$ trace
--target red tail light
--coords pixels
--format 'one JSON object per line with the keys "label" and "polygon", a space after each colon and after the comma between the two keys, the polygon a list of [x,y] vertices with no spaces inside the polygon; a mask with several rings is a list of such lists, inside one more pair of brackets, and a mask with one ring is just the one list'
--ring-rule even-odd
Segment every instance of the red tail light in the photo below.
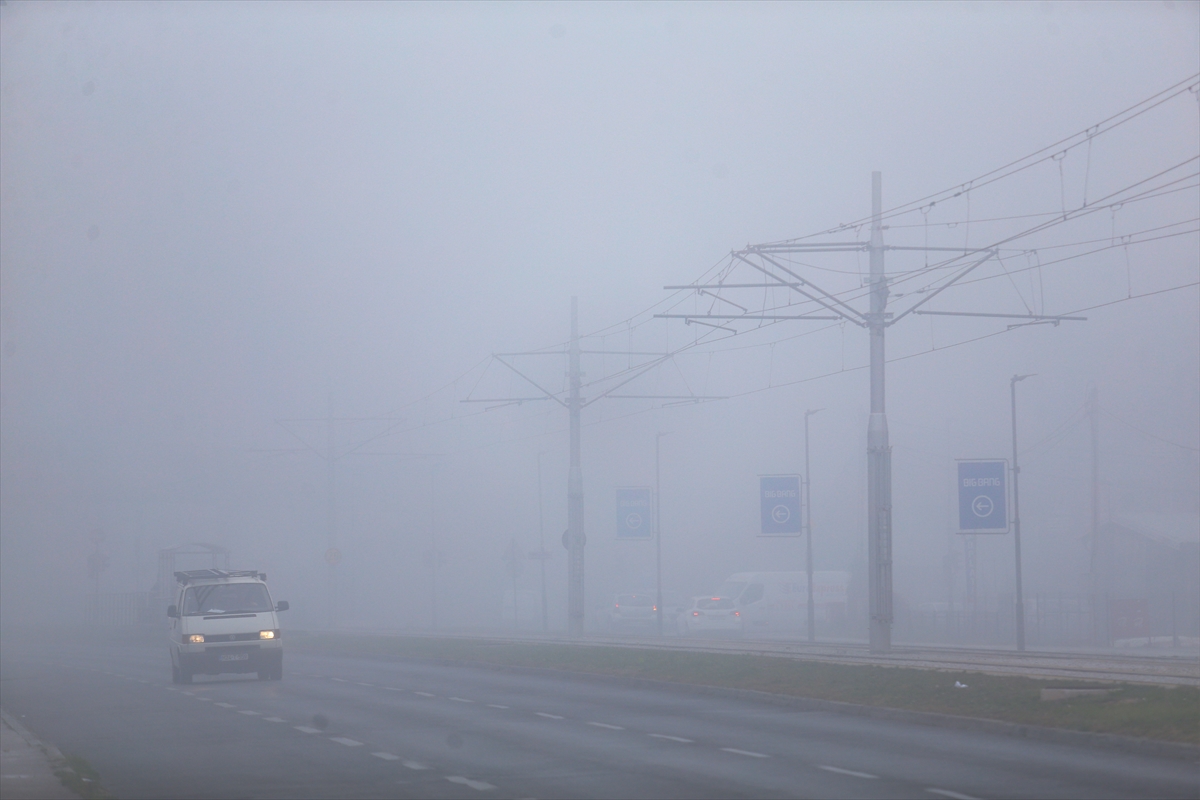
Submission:
{"label": "red tail light", "polygon": [[738,611],[733,611],[732,614],[736,617],[740,617],[740,612]]}
{"label": "red tail light", "polygon": [[696,611],[694,611],[692,612],[693,616],[699,616],[700,614],[700,612]]}
{"label": "red tail light", "polygon": [[653,611],[657,611],[658,609],[657,605],[653,606]]}

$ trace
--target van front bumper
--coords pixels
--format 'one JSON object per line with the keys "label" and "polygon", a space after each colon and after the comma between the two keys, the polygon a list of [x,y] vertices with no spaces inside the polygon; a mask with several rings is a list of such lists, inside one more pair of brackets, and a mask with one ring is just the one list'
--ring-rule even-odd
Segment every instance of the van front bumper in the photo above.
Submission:
{"label": "van front bumper", "polygon": [[246,673],[262,671],[276,671],[282,666],[282,642],[268,642],[264,643],[220,645],[183,645],[178,652],[179,664],[183,671],[193,674],[213,675],[227,673]]}

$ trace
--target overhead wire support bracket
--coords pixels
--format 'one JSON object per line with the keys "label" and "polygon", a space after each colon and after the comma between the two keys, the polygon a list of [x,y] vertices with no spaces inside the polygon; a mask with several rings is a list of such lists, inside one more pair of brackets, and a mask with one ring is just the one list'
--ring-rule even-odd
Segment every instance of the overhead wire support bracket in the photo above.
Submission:
{"label": "overhead wire support bracket", "polygon": [[1022,314],[1013,314],[973,312],[939,311],[918,310],[913,313],[917,315],[926,315],[997,318],[1020,319],[1047,321],[1086,321],[1088,317],[1076,316],[1050,315]]}
{"label": "overhead wire support bracket", "polygon": [[733,315],[711,314],[664,314],[654,314],[654,318],[675,318],[695,321],[702,319],[747,320],[838,320],[845,319],[844,315],[814,315],[810,314],[798,315]]}
{"label": "overhead wire support bracket", "polygon": [[831,300],[837,305],[849,311],[849,316],[823,300],[798,287],[790,287],[798,293],[828,310],[861,327],[865,324],[861,314],[835,298],[831,295],[777,262],[752,247],[740,252],[733,252],[732,256],[782,284],[789,283],[761,266],[746,258],[742,253],[748,252],[761,257],[794,278],[802,286],[809,286]]}

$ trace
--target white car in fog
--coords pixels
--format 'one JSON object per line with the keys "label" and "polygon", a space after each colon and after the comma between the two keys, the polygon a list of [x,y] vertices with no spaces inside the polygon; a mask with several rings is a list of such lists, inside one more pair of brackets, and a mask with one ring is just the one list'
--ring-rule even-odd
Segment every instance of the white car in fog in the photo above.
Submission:
{"label": "white car in fog", "polygon": [[679,621],[679,631],[681,635],[719,634],[741,636],[743,631],[743,621],[741,613],[737,607],[733,598],[717,596],[696,597],[690,608],[684,612]]}

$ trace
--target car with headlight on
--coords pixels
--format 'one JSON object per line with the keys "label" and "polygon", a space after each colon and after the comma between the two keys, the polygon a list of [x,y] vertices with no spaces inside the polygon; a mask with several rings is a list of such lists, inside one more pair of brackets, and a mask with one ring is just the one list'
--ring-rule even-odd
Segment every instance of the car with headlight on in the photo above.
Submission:
{"label": "car with headlight on", "polygon": [[690,608],[685,610],[679,620],[679,635],[716,635],[741,636],[743,632],[743,621],[741,613],[732,597],[718,596],[703,596],[694,599]]}
{"label": "car with headlight on", "polygon": [[259,680],[281,680],[283,673],[283,648],[278,613],[289,609],[287,601],[273,602],[266,581],[266,574],[261,572],[206,569],[174,573],[177,582],[175,602],[168,606],[167,615],[170,621],[169,645],[173,683],[191,683],[194,675],[216,675],[226,673],[256,673]]}

